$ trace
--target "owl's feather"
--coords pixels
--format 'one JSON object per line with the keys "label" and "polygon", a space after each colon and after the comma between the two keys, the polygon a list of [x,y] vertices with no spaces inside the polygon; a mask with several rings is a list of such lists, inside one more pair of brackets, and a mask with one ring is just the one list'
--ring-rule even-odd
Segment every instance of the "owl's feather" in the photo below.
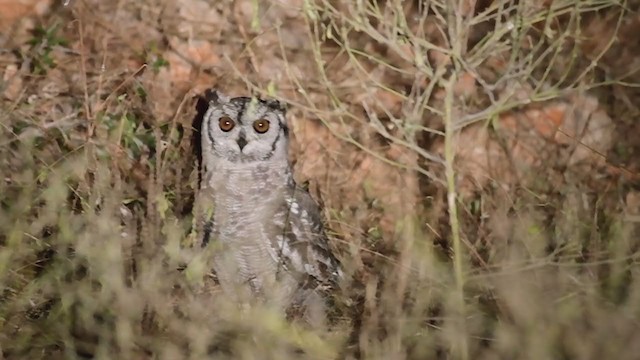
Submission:
{"label": "owl's feather", "polygon": [[334,285],[341,274],[338,264],[329,247],[328,239],[324,230],[321,215],[318,206],[306,190],[294,185],[282,206],[281,214],[284,214],[284,220],[280,217],[273,217],[276,228],[282,229],[282,235],[277,237],[275,246],[279,251],[280,261],[286,266],[287,270],[310,277],[306,280],[312,280],[313,285]]}

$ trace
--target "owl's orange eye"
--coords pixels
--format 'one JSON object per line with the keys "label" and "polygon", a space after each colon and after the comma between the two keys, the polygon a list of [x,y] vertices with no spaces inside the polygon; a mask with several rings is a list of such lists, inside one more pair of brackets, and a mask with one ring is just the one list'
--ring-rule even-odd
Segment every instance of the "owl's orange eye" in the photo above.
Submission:
{"label": "owl's orange eye", "polygon": [[235,125],[235,123],[231,118],[227,116],[224,116],[219,119],[219,125],[220,129],[224,132],[227,132],[233,129]]}
{"label": "owl's orange eye", "polygon": [[264,119],[259,119],[261,120],[258,120],[253,123],[253,127],[255,131],[261,134],[267,132],[269,129],[270,123],[268,120]]}

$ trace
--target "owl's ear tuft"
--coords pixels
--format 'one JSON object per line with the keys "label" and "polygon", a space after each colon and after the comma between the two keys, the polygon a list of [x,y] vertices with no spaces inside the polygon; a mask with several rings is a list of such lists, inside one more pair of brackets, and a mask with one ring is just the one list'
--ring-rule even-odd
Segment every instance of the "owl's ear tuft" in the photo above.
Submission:
{"label": "owl's ear tuft", "polygon": [[269,108],[279,111],[283,113],[283,115],[286,115],[288,108],[286,104],[277,100],[273,99],[274,100],[267,100],[266,103]]}
{"label": "owl's ear tuft", "polygon": [[225,95],[221,92],[216,89],[211,88],[206,90],[204,96],[205,98],[208,102],[210,106],[216,106],[229,101],[230,99],[229,97]]}

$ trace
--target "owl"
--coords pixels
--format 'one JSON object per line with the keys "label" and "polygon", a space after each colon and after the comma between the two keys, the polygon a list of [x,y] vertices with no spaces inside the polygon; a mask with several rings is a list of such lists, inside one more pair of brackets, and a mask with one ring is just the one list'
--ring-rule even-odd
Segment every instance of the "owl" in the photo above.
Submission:
{"label": "owl", "polygon": [[209,102],[201,126],[201,179],[199,198],[201,205],[202,230],[201,245],[211,250],[213,268],[224,293],[243,303],[259,299],[283,310],[305,303],[311,299],[317,303],[320,293],[335,286],[342,275],[338,262],[329,249],[318,206],[307,191],[295,183],[288,157],[289,135],[285,108],[279,101],[245,97],[229,97],[217,91],[210,91],[207,96]]}

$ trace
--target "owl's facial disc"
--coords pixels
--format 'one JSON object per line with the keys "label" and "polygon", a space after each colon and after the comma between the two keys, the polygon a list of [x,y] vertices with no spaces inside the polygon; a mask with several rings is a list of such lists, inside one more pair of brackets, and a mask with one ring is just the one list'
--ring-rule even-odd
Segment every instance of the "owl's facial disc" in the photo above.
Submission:
{"label": "owl's facial disc", "polygon": [[219,158],[234,162],[248,163],[273,159],[287,160],[287,129],[285,119],[285,110],[273,102],[245,97],[237,97],[227,101],[212,105],[208,112],[207,133],[203,135],[203,140],[211,150],[215,158]]}

